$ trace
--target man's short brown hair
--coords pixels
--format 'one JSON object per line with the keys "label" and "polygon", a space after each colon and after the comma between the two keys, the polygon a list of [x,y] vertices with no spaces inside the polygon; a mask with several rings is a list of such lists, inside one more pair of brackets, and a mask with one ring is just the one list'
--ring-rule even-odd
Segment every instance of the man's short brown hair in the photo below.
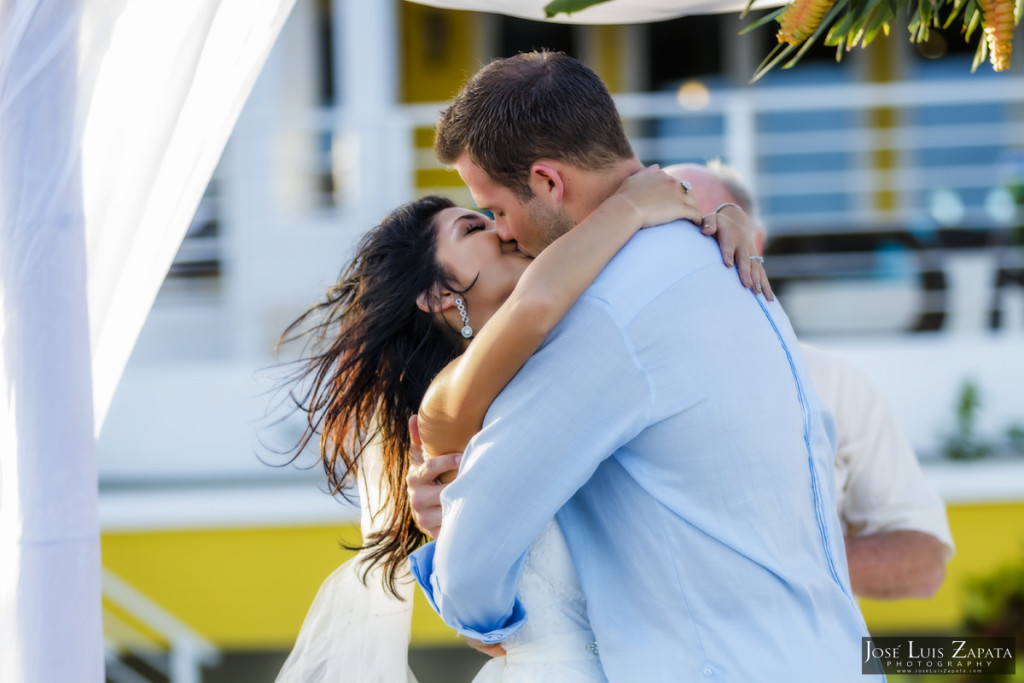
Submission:
{"label": "man's short brown hair", "polygon": [[559,160],[589,170],[605,168],[620,160],[632,158],[633,154],[610,93],[597,75],[577,60],[562,53],[542,51],[525,53],[491,62],[472,77],[442,114],[436,130],[435,152],[442,163],[453,164],[464,152],[495,181],[509,188],[518,196],[526,200],[532,196],[528,181],[530,166],[539,159]]}

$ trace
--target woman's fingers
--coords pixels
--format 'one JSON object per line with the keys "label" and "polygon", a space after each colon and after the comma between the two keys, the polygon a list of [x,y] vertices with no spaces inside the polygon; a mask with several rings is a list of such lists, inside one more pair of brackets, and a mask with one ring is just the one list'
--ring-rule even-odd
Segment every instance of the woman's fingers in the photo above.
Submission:
{"label": "woman's fingers", "polygon": [[731,267],[735,262],[742,284],[756,293],[763,293],[770,302],[775,299],[767,274],[763,266],[763,259],[757,255],[753,232],[738,230],[733,217],[716,213],[702,217],[701,230],[704,235],[715,236],[718,241],[725,265]]}
{"label": "woman's fingers", "polygon": [[701,225],[701,233],[707,236],[712,236],[716,234],[717,230],[717,214],[710,214],[702,217]]}
{"label": "woman's fingers", "polygon": [[[732,267],[738,258],[737,250],[739,246],[736,239],[737,235],[736,230],[718,230],[717,237],[722,254],[724,264],[728,267]],[[746,280],[742,280],[743,271],[740,265],[741,280],[746,284]],[[749,275],[749,269],[746,274]]]}
{"label": "woman's fingers", "polygon": [[741,244],[736,246],[735,255],[735,260],[740,279],[744,286],[752,289],[756,292],[760,291],[760,282],[755,282],[752,278],[752,267],[754,263],[751,259],[749,250],[745,245]]}
{"label": "woman's fingers", "polygon": [[761,283],[761,290],[764,294],[767,300],[774,301],[775,298],[767,274],[763,265],[763,261],[756,263],[756,273],[753,277]]}

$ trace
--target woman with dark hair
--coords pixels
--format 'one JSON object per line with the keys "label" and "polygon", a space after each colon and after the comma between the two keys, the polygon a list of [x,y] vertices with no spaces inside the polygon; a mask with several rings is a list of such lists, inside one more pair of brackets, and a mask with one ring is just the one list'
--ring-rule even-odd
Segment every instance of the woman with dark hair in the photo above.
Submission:
{"label": "woman with dark hair", "polygon": [[[281,341],[307,337],[307,352],[294,379],[296,404],[307,414],[307,425],[295,453],[318,435],[322,463],[333,493],[343,493],[358,472],[363,488],[364,521],[372,518],[372,534],[365,527],[360,578],[367,591],[383,585],[392,596],[408,595],[407,558],[426,538],[412,518],[405,481],[409,466],[409,417],[420,412],[419,428],[428,454],[459,452],[478,429],[491,402],[635,231],[681,218],[702,222],[693,197],[676,180],[652,168],[631,177],[592,214],[532,260],[520,254],[515,243],[500,241],[488,216],[457,207],[447,199],[429,196],[398,208],[360,241],[352,262],[324,299],[289,326]],[[399,637],[391,657],[370,656],[389,638],[395,643],[396,614],[405,611],[384,599],[378,607],[354,608],[344,591],[358,591],[354,562],[349,562],[324,585],[279,681],[342,680],[406,680],[405,664],[394,659],[409,640]],[[535,644],[555,635],[560,650],[565,637],[585,637],[585,615],[575,603],[547,623],[531,623],[532,633],[516,634],[524,647],[534,640],[533,653],[517,672],[531,680],[604,681],[594,648],[574,658],[545,654]],[[551,602],[551,586],[572,587],[576,578],[554,523],[544,535],[545,555],[521,580],[534,582],[533,594]],[[745,257],[752,244],[748,235],[738,250],[736,233],[723,229],[731,221],[750,230],[740,211],[730,211],[718,233],[727,265],[736,254],[742,280],[758,290],[767,283],[759,265]],[[708,235],[719,227],[714,217],[704,223]],[[366,622],[384,616],[379,628]],[[508,666],[503,675],[515,676],[515,667]],[[380,667],[396,666],[389,676]]]}

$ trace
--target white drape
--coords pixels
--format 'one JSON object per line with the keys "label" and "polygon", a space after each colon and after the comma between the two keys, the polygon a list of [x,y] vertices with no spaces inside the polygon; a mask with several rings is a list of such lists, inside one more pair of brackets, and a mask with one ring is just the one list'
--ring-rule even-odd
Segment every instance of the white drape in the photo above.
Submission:
{"label": "white drape", "polygon": [[138,333],[241,108],[294,0],[178,0],[170,4],[143,0],[0,0],[0,385],[0,675],[0,680],[38,683],[103,680],[94,440]]}
{"label": "white drape", "polygon": [[[560,13],[549,21],[564,23],[587,24],[628,24],[660,21],[689,15],[734,12],[742,11],[747,5],[747,0],[610,0],[571,14]],[[409,0],[416,3],[445,8],[489,12],[537,20],[545,20],[544,8],[551,0]],[[774,7],[784,4],[790,0],[755,0],[754,8]]]}
{"label": "white drape", "polygon": [[103,23],[109,34],[86,58],[97,68],[93,98],[86,114],[83,142],[83,183],[89,270],[89,306],[97,433],[133,345],[244,102],[294,0],[195,0],[158,3],[136,0],[127,1],[114,20],[109,20],[111,0],[92,0],[85,11]]}

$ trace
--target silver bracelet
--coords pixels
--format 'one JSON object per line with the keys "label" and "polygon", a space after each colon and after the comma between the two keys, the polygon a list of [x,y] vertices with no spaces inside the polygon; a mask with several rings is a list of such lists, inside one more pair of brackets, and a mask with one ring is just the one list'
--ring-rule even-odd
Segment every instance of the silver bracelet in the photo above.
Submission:
{"label": "silver bracelet", "polygon": [[714,213],[716,215],[725,208],[730,206],[736,208],[742,212],[744,211],[740,206],[735,203],[731,202],[725,202],[718,206]]}

